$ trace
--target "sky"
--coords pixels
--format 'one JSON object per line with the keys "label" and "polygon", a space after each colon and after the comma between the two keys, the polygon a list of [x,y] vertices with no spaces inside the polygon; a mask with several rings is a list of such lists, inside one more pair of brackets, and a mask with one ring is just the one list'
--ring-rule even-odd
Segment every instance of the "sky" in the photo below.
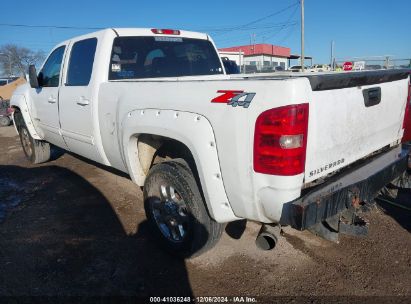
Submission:
{"label": "sky", "polygon": [[[74,36],[94,31],[89,28],[123,27],[137,27],[181,29],[206,32],[210,34],[219,48],[256,43],[269,43],[291,48],[291,53],[296,54],[300,53],[300,0],[292,0],[218,1],[212,0],[204,1],[186,0],[172,1],[116,0],[81,0],[51,1],[14,0],[1,2],[2,17],[0,21],[0,45],[12,43],[35,50],[42,50],[48,53],[55,44]],[[389,55],[395,58],[411,58],[411,34],[410,30],[411,8],[411,0],[339,0],[305,0],[305,54],[313,57],[314,63],[330,63],[331,40],[335,42],[335,57],[338,59]],[[77,28],[65,29],[50,27],[27,27],[7,26],[7,24],[42,26],[64,26]]]}

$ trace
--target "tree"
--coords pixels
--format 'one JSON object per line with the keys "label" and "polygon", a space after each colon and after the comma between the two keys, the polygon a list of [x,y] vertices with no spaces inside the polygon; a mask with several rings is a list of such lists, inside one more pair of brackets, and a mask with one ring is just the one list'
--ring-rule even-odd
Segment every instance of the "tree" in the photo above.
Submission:
{"label": "tree", "polygon": [[7,44],[0,47],[0,63],[2,70],[10,76],[14,75],[25,76],[28,71],[28,67],[32,64],[37,65],[43,61],[45,57],[44,51],[34,51],[27,48],[18,46],[14,44]]}

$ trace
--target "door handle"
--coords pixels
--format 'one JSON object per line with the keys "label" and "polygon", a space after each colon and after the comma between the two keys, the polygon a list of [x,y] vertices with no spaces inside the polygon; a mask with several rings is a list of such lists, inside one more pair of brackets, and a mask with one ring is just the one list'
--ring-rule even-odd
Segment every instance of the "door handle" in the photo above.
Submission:
{"label": "door handle", "polygon": [[49,103],[53,104],[57,102],[57,99],[52,96],[51,95],[48,99],[48,103]]}
{"label": "door handle", "polygon": [[77,104],[81,106],[85,106],[90,104],[88,103],[90,103],[88,99],[87,99],[82,96],[81,96],[79,101],[77,101]]}

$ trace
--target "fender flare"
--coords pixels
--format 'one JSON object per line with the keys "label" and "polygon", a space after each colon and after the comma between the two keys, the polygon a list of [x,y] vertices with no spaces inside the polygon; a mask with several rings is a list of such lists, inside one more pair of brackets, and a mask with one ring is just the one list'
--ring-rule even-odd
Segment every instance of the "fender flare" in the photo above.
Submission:
{"label": "fender flare", "polygon": [[176,140],[184,144],[191,152],[194,158],[205,199],[210,216],[218,222],[222,223],[241,219],[234,215],[226,193],[222,177],[214,133],[210,122],[203,116],[195,113],[169,110],[147,109],[140,109],[129,112],[122,121],[122,145],[126,166],[133,181],[142,187],[146,176],[139,162],[137,140],[139,134],[149,134],[162,136]]}
{"label": "fender flare", "polygon": [[[13,107],[19,108],[25,123],[29,132],[32,137],[33,138],[38,140],[42,140],[42,139],[38,134],[34,127],[34,125],[30,115],[29,109],[26,101],[26,97],[21,94],[13,95],[10,102],[10,106]],[[15,129],[17,133],[18,135],[19,133],[18,129],[15,123],[14,125]],[[13,121],[15,121],[14,118],[14,111],[12,114]]]}

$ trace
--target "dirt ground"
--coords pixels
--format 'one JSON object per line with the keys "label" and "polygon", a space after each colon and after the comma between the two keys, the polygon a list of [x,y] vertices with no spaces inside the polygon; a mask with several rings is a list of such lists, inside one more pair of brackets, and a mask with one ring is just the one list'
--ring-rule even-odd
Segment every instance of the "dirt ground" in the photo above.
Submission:
{"label": "dirt ground", "polygon": [[336,299],[355,299],[370,300],[374,303],[389,299],[394,303],[411,301],[411,212],[387,205],[374,207],[368,216],[370,223],[369,235],[365,238],[341,237],[339,244],[328,242],[307,232],[298,232],[288,228],[274,251],[261,251],[253,244],[260,226],[254,223],[237,222],[228,225],[222,239],[214,249],[192,260],[179,260],[161,251],[151,237],[147,227],[142,201],[142,191],[126,176],[67,153],[56,151],[53,161],[40,165],[30,165],[25,159],[13,127],[0,128],[0,296],[191,296],[195,297],[214,296],[241,296],[258,297],[259,302],[287,301],[293,296],[295,304],[304,299],[323,300],[328,303]]}

